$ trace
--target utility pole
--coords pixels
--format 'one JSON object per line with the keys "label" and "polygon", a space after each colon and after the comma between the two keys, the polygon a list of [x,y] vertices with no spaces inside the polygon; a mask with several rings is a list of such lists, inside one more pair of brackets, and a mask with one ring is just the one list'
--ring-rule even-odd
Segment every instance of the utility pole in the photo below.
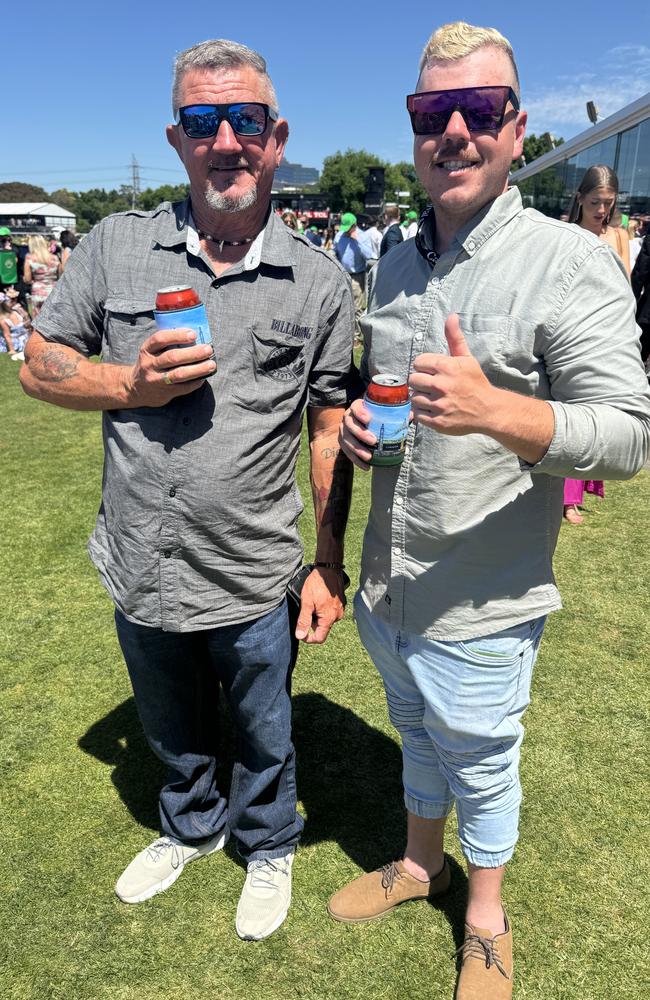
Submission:
{"label": "utility pole", "polygon": [[135,154],[132,154],[132,161],[131,165],[132,175],[132,209],[136,208],[140,193],[140,181],[139,166],[135,157]]}

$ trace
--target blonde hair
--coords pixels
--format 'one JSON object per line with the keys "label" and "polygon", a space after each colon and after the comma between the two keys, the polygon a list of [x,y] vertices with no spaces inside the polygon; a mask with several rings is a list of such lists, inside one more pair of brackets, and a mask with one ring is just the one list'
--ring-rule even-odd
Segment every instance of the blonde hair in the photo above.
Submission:
{"label": "blonde hair", "polygon": [[37,261],[44,264],[49,264],[52,256],[49,250],[48,244],[44,237],[40,235],[34,235],[29,237],[28,245],[31,256]]}
{"label": "blonde hair", "polygon": [[299,229],[297,217],[293,212],[289,210],[285,210],[282,214],[282,220],[286,226],[296,231]]}
{"label": "blonde hair", "polygon": [[639,225],[638,221],[634,219],[629,219],[627,229],[631,239],[635,238],[636,236]]}
{"label": "blonde hair", "polygon": [[496,28],[486,28],[474,26],[462,21],[442,25],[432,33],[422,53],[419,69],[420,74],[431,61],[452,61],[460,59],[483,47],[489,46],[498,48],[506,54],[512,65],[515,84],[513,88],[520,99],[520,87],[519,76],[511,44]]}

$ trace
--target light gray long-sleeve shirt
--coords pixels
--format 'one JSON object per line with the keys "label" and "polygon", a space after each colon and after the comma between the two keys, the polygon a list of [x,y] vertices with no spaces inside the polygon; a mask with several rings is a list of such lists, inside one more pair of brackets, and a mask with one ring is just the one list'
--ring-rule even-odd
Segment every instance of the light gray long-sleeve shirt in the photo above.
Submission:
{"label": "light gray long-sleeve shirt", "polygon": [[551,564],[561,521],[564,477],[588,479],[627,479],[642,467],[650,451],[650,394],[640,357],[633,298],[623,266],[610,247],[587,232],[522,207],[520,193],[515,188],[481,209],[432,268],[410,239],[378,263],[372,275],[368,313],[362,321],[365,349],[361,369],[364,380],[387,371],[407,378],[414,357],[425,352],[448,353],[443,327],[448,314],[457,311],[469,348],[494,386],[550,401],[555,417],[554,435],[545,457],[532,467],[490,437],[478,434],[455,437],[412,424],[403,466],[374,469],[371,509],[362,552],[361,594],[369,609],[395,627],[441,640],[462,640],[492,633],[562,607]]}

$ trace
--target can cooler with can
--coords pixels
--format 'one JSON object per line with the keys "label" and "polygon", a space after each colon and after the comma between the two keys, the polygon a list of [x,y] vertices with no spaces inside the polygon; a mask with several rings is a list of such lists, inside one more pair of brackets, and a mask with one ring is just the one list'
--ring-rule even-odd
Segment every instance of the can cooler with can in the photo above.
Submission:
{"label": "can cooler with can", "polygon": [[364,407],[372,415],[367,429],[377,436],[377,445],[371,446],[372,454],[370,466],[391,466],[398,465],[403,461],[409,428],[410,406],[408,399],[408,386],[406,380],[397,375],[385,373],[373,376],[367,389],[364,399]]}
{"label": "can cooler with can", "polygon": [[153,310],[157,328],[161,330],[181,328],[189,328],[196,331],[197,337],[195,344],[185,344],[181,346],[194,346],[200,344],[212,345],[212,342],[205,308],[203,303],[189,308],[167,311]]}
{"label": "can cooler with can", "polygon": [[194,344],[176,345],[187,347],[201,344],[212,345],[212,340],[205,308],[196,291],[189,286],[173,286],[161,289],[157,292],[154,312],[154,317],[159,330],[186,328],[194,330],[197,336]]}
{"label": "can cooler with can", "polygon": [[410,404],[390,405],[375,404],[366,398],[363,405],[372,417],[367,429],[377,436],[377,444],[372,447],[373,454],[370,463],[374,466],[400,465],[404,457],[409,427]]}

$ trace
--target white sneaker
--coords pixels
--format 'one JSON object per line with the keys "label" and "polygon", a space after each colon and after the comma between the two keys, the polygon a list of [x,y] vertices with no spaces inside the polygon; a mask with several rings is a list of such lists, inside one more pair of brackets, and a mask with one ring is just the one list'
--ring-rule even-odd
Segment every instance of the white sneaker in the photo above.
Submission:
{"label": "white sneaker", "polygon": [[159,838],[137,855],[127,867],[116,883],[115,892],[123,902],[131,904],[142,902],[169,888],[181,874],[184,867],[192,861],[223,848],[229,838],[229,831],[227,827],[213,838],[196,847],[176,843],[166,836]]}
{"label": "white sneaker", "polygon": [[279,858],[254,860],[248,864],[246,879],[238,905],[236,917],[236,931],[240,938],[247,940],[262,940],[274,932],[286,918],[291,900],[291,872],[295,851],[291,850],[289,854]]}

